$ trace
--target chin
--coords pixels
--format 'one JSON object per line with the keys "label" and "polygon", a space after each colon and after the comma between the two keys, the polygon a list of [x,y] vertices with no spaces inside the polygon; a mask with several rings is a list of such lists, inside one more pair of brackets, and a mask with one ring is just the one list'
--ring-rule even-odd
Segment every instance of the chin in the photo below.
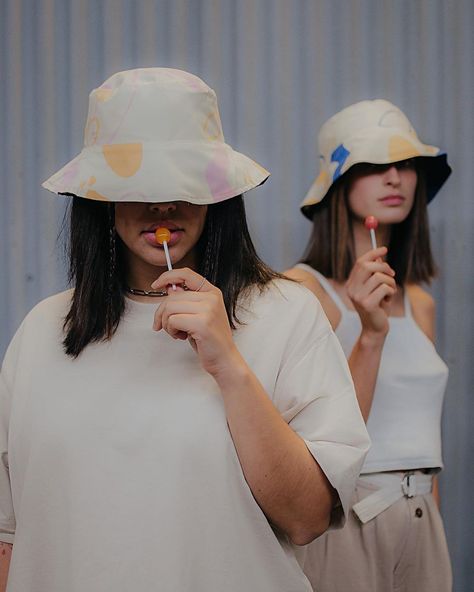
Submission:
{"label": "chin", "polygon": [[166,267],[167,265],[165,256],[164,252],[155,248],[150,249],[138,249],[134,251],[135,257],[148,265],[155,267]]}
{"label": "chin", "polygon": [[[157,267],[162,267],[167,268],[167,263],[166,258],[164,252],[160,249],[154,256],[148,257],[147,256],[146,261]],[[181,253],[176,253],[170,252],[171,263],[173,268],[179,268],[184,266],[180,262],[182,261],[183,257]]]}
{"label": "chin", "polygon": [[[136,257],[140,259],[143,262],[151,266],[161,268],[167,268],[167,263],[164,249],[147,244],[144,244],[134,246],[136,247],[133,251]],[[169,247],[169,249],[172,266],[177,268],[184,267],[181,263],[186,254],[183,249],[178,246]]]}
{"label": "chin", "polygon": [[386,212],[386,211],[382,213],[378,216],[378,220],[380,224],[389,225],[398,224],[404,221],[408,216],[410,212],[408,211],[403,211],[397,210],[399,211]]}

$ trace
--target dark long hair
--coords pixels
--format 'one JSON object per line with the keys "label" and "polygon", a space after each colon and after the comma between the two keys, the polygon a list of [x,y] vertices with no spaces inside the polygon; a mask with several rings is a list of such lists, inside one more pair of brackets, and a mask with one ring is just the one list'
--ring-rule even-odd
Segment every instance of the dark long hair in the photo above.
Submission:
{"label": "dark long hair", "polygon": [[[348,192],[351,180],[350,171],[336,183],[321,203],[314,207],[312,233],[301,262],[306,263],[327,277],[343,283],[348,277],[355,262],[355,252],[352,221],[348,204]],[[417,170],[418,178],[413,207],[405,220],[392,226],[388,248],[387,261],[394,270],[397,284],[402,285],[413,283],[429,283],[436,274],[436,267],[431,250],[427,210],[426,184],[422,170]]]}
{"label": "dark long hair", "polygon": [[[125,246],[115,233],[114,220],[114,205],[73,196],[70,218],[69,242],[67,251],[69,260],[69,279],[74,288],[71,306],[64,322],[65,337],[63,342],[65,353],[76,358],[89,343],[112,339],[125,309],[124,293],[126,278]],[[257,286],[262,290],[270,280],[284,276],[267,267],[257,255],[249,233],[242,195],[209,206],[203,231],[196,246],[197,258],[197,271],[222,291],[226,310],[232,329],[239,323],[236,313],[239,297],[248,287]]]}

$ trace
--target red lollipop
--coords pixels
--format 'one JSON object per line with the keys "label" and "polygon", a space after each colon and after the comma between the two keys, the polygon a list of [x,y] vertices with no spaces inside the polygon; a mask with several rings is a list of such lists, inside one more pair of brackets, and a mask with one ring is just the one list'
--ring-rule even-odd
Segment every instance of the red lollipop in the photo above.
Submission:
{"label": "red lollipop", "polygon": [[369,230],[372,244],[372,248],[375,249],[377,248],[376,238],[375,234],[375,230],[378,226],[378,221],[376,217],[371,215],[370,215],[365,218],[365,219],[364,223],[365,227]]}
{"label": "red lollipop", "polygon": [[366,217],[364,223],[365,227],[369,230],[375,230],[378,226],[378,219],[371,215]]}

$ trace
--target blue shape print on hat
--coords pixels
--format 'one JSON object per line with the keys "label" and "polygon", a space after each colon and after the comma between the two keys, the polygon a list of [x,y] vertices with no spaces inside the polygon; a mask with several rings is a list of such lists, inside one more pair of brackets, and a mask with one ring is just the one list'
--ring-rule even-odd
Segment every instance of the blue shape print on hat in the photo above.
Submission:
{"label": "blue shape print on hat", "polygon": [[333,175],[333,182],[341,175],[341,169],[350,153],[344,146],[343,144],[340,144],[333,152],[331,155],[331,162],[338,162],[339,164],[336,169]]}

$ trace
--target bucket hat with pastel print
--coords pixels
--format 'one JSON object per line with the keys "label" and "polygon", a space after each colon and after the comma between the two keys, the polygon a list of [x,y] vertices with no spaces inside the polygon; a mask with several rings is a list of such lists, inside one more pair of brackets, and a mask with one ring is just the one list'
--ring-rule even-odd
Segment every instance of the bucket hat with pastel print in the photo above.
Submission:
{"label": "bucket hat with pastel print", "polygon": [[447,155],[438,148],[421,142],[410,122],[401,110],[387,100],[377,99],[358,102],[337,113],[324,123],[318,137],[318,143],[320,158],[320,171],[300,207],[304,215],[311,219],[316,205],[320,203],[328,194],[333,186],[353,165],[361,163],[376,164],[389,164],[409,159],[416,158],[420,167],[425,171],[428,202],[434,197],[451,173],[451,169],[447,162]]}
{"label": "bucket hat with pastel print", "polygon": [[263,183],[269,175],[268,171],[246,156],[232,149],[224,140],[215,92],[196,76],[181,70],[165,68],[140,68],[116,73],[89,94],[89,108],[84,137],[84,146],[81,153],[43,183],[43,187],[57,194],[74,195],[94,200],[117,202],[165,202],[182,200],[195,204],[211,204],[237,196]]}

